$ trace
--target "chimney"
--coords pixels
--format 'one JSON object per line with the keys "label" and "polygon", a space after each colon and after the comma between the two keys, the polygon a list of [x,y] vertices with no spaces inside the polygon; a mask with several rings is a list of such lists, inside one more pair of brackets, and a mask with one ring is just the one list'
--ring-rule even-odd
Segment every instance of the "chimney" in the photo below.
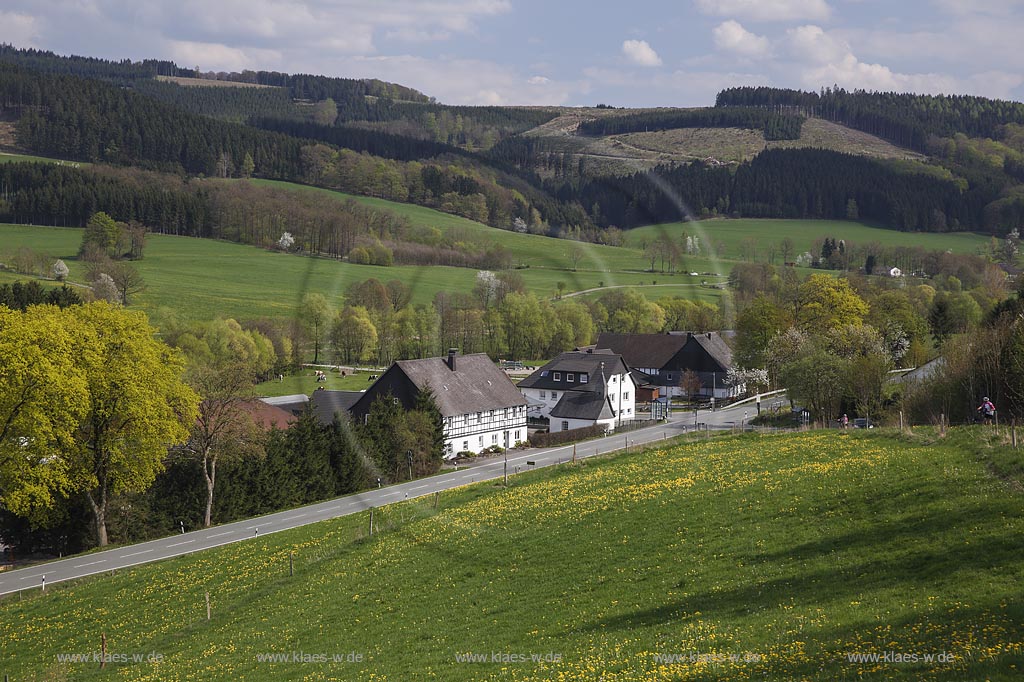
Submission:
{"label": "chimney", "polygon": [[448,351],[447,362],[446,360],[448,366],[451,371],[456,371],[456,357],[458,350],[455,348],[450,348]]}
{"label": "chimney", "polygon": [[711,332],[707,332],[706,335],[707,339],[712,339],[712,334]]}

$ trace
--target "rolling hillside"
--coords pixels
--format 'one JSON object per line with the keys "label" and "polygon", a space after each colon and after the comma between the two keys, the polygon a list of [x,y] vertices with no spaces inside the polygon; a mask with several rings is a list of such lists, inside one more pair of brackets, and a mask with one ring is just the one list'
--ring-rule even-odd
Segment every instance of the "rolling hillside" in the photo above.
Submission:
{"label": "rolling hillside", "polygon": [[[567,109],[557,118],[529,131],[525,135],[545,140],[557,152],[568,153],[575,163],[584,158],[587,171],[592,175],[632,173],[659,165],[710,159],[720,163],[737,163],[749,160],[765,149],[814,147],[880,159],[898,159],[925,160],[924,155],[892,144],[876,136],[861,132],[833,122],[815,118],[805,121],[799,140],[766,141],[761,131],[738,128],[679,128],[661,131],[618,134],[597,137],[577,135],[576,129],[581,121],[614,115],[614,111],[591,109]],[[628,110],[632,113],[645,110]]]}
{"label": "rolling hillside", "polygon": [[[1024,606],[1020,592],[1024,527],[1020,489],[997,479],[967,445],[982,435],[976,428],[941,443],[918,437],[819,433],[736,437],[678,445],[519,475],[508,490],[482,483],[444,495],[436,512],[429,500],[413,500],[376,511],[376,536],[367,539],[365,513],[202,553],[0,601],[0,671],[19,681],[35,673],[46,679],[361,680],[607,680],[814,679],[1011,680],[1024,664]],[[109,653],[160,653],[159,662],[88,664],[60,662],[57,656],[97,651],[104,632]],[[205,619],[204,593],[210,594],[212,620]],[[289,555],[294,556],[295,576],[289,577]]]}

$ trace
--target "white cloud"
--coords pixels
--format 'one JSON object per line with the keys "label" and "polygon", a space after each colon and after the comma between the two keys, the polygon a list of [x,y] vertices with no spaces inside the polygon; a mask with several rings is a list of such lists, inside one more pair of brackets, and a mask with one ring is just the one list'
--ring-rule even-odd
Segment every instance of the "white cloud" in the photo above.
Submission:
{"label": "white cloud", "polygon": [[764,22],[775,21],[779,22],[812,20],[821,21],[827,20],[831,14],[831,8],[825,0],[695,0],[699,10],[708,15],[735,17]]}
{"label": "white cloud", "polygon": [[806,25],[787,30],[785,39],[790,53],[799,60],[819,64],[840,61],[851,53],[849,45],[836,35],[824,31],[821,27],[813,25]]}
{"label": "white cloud", "polygon": [[0,42],[8,43],[21,47],[30,47],[35,46],[35,40],[37,36],[37,29],[36,20],[33,16],[23,13],[0,11]]}
{"label": "white cloud", "polygon": [[189,41],[167,41],[167,47],[171,58],[180,65],[189,67],[199,65],[204,69],[226,71],[240,71],[246,69],[258,69],[260,64],[275,63],[280,60],[280,55],[270,50],[246,50],[215,43],[204,43]]}
{"label": "white cloud", "polygon": [[745,57],[762,57],[770,54],[771,46],[769,41],[765,36],[760,36],[747,30],[739,23],[734,20],[728,20],[713,29],[712,36],[715,44],[719,49],[732,52]]}
{"label": "white cloud", "polygon": [[543,77],[526,77],[514,68],[483,60],[444,58],[435,59],[409,55],[396,56],[360,56],[346,57],[335,62],[338,71],[352,77],[370,77],[401,83],[436,97],[440,101],[447,104],[476,105],[555,105],[568,103],[573,96],[587,91],[587,83],[580,81],[558,81]]}
{"label": "white cloud", "polygon": [[653,67],[662,65],[662,61],[656,51],[644,40],[625,40],[622,45],[622,52],[629,62],[640,66]]}
{"label": "white cloud", "polygon": [[669,72],[636,72],[629,70],[589,67],[584,70],[584,75],[596,86],[612,87],[630,91],[631,98],[629,105],[634,106],[708,106],[714,103],[716,94],[724,88],[747,85],[763,85],[772,83],[770,77],[763,73],[749,73],[708,70],[676,70]]}
{"label": "white cloud", "polygon": [[862,62],[853,52],[848,42],[837,34],[813,25],[807,25],[790,29],[786,32],[785,39],[789,53],[799,62],[800,74],[803,87],[815,89],[836,84],[847,89],[860,89],[882,91],[908,91],[932,94],[954,92],[958,87],[957,79],[949,75],[937,73],[900,73],[883,64]]}

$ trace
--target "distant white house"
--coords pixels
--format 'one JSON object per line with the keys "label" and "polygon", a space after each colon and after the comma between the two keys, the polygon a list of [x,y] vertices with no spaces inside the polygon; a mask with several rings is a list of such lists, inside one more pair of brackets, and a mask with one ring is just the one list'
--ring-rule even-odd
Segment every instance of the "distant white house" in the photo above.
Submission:
{"label": "distant white house", "polygon": [[891,267],[888,272],[889,276],[893,278],[898,278],[903,276],[903,273],[901,269],[897,267]]}
{"label": "distant white house", "polygon": [[520,382],[519,389],[528,401],[530,417],[549,419],[549,432],[558,432],[602,424],[611,432],[622,422],[635,419],[636,385],[629,368],[619,355],[607,350],[570,351],[562,354]]}

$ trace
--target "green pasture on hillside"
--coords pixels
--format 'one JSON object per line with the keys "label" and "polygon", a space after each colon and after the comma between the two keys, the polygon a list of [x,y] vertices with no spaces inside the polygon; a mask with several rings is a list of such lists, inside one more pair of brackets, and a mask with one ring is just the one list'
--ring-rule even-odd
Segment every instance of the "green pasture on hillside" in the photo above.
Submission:
{"label": "green pasture on hillside", "polygon": [[[642,245],[667,234],[678,242],[683,232],[693,236],[699,236],[705,249],[710,242],[721,241],[725,248],[723,258],[739,261],[742,241],[747,238],[756,239],[759,261],[766,258],[765,248],[770,244],[779,244],[786,236],[792,240],[796,249],[794,256],[809,250],[816,239],[827,237],[846,240],[849,244],[864,245],[875,242],[885,246],[918,246],[930,250],[951,251],[955,253],[976,254],[990,243],[988,237],[974,233],[935,233],[901,232],[854,221],[817,220],[731,219],[716,219],[689,223],[677,223],[653,225],[632,229],[626,233],[626,245],[639,249]],[[777,258],[777,264],[782,265],[781,253]]]}
{"label": "green pasture on hillside", "polygon": [[[30,679],[121,680],[540,680],[628,682],[682,680],[1018,680],[1024,663],[1024,503],[1019,482],[1000,480],[984,452],[1010,453],[987,431],[973,427],[944,438],[827,432],[701,440],[513,476],[509,489],[487,482],[442,494],[436,511],[431,497],[376,509],[374,538],[367,538],[368,515],[364,513],[173,559],[0,600],[0,672],[15,681]],[[103,632],[109,654],[160,654],[159,662],[88,664],[59,662],[61,654],[98,652]],[[209,593],[213,619],[206,621],[205,593]],[[266,662],[267,655],[290,657],[286,662]]]}

